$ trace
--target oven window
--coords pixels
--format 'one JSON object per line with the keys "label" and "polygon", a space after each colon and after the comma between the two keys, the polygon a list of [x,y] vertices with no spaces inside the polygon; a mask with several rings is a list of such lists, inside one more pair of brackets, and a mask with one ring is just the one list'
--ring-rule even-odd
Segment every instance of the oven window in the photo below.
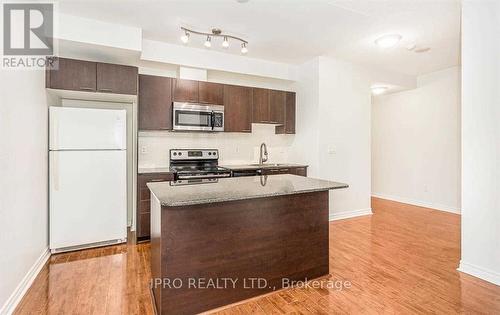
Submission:
{"label": "oven window", "polygon": [[211,127],[211,112],[187,111],[179,110],[175,110],[175,124],[181,126],[192,126]]}

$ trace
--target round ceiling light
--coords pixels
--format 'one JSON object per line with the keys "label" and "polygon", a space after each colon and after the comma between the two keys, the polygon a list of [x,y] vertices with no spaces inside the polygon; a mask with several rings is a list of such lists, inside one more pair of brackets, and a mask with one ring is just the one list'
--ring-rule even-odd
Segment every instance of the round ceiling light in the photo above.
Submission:
{"label": "round ceiling light", "polygon": [[388,89],[388,87],[386,86],[372,86],[371,89],[373,95],[377,95],[384,94]]}
{"label": "round ceiling light", "polygon": [[432,49],[429,47],[422,47],[424,48],[419,48],[415,49],[415,53],[424,53],[429,51]]}
{"label": "round ceiling light", "polygon": [[375,44],[381,48],[390,48],[396,46],[402,38],[402,36],[398,34],[389,34],[380,37],[375,40]]}

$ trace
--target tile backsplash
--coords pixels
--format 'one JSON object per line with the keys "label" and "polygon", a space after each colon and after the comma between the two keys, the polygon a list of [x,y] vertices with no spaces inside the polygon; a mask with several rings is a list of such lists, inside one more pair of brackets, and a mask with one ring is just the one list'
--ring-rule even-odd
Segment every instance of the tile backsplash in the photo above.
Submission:
{"label": "tile backsplash", "polygon": [[169,166],[169,149],[219,149],[219,164],[239,164],[254,163],[258,162],[260,145],[263,141],[267,145],[270,163],[288,162],[288,155],[289,149],[293,142],[294,135],[275,135],[275,126],[263,124],[253,124],[251,134],[241,133],[210,133],[155,131],[139,132],[138,143],[138,164],[139,168],[159,167],[165,167]]}

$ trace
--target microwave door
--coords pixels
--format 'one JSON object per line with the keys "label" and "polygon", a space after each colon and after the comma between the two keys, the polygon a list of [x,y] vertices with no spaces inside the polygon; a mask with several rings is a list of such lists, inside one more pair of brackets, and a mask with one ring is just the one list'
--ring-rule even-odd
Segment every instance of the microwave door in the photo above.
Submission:
{"label": "microwave door", "polygon": [[175,120],[174,130],[189,130],[208,131],[212,131],[212,112],[191,110],[175,110]]}

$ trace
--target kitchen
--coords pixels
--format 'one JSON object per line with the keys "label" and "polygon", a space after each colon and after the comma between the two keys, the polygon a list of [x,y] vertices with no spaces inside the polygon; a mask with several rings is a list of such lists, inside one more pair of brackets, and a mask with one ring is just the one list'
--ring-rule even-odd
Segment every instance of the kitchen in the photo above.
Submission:
{"label": "kitchen", "polygon": [[[151,168],[141,167],[142,162],[127,161],[127,152],[134,150],[127,143],[127,111],[122,109],[89,108],[88,101],[80,100],[81,107],[72,107],[78,102],[67,97],[68,93],[96,93],[91,97],[112,97],[116,94],[138,95],[138,131],[153,130],[164,132],[168,130],[178,133],[252,132],[253,123],[265,124],[276,134],[294,135],[295,131],[295,93],[291,92],[138,74],[138,69],[128,66],[62,58],[49,62],[56,68],[47,70],[46,85],[55,100],[60,97],[61,106],[49,106],[50,251],[54,254],[128,242],[133,243],[151,240],[152,279],[178,279],[178,275],[190,276],[183,281],[217,274],[216,278],[245,279],[242,275],[264,274],[249,263],[261,265],[267,260],[282,259],[263,268],[275,271],[260,280],[269,281],[274,290],[281,289],[281,278],[296,282],[328,275],[328,190],[348,188],[347,184],[306,178],[308,165],[289,163],[268,163],[269,153],[266,143],[260,143],[258,163],[219,165],[219,149],[200,149],[180,148],[168,150],[170,166],[156,165]],[[154,288],[152,292],[158,313],[197,313],[243,300],[269,291],[268,287],[256,289],[244,284],[222,294],[216,289],[219,299],[214,299],[212,290],[195,290],[182,286],[173,291]],[[239,259],[230,258],[237,254],[228,250],[227,244],[208,249],[217,256],[195,257],[192,248],[198,246],[206,251],[208,245],[194,241],[181,246],[181,232],[173,233],[176,228],[183,228],[190,218],[164,219],[164,207],[181,207],[181,213],[196,213],[201,228],[200,235],[208,236],[207,226],[214,228],[214,238],[221,238],[225,234],[232,238],[230,247],[244,248],[247,243],[261,242],[262,257],[257,258],[255,250],[238,253]],[[138,164],[136,196],[138,205],[132,209],[132,220],[126,220],[128,189],[126,170]],[[259,232],[236,240],[234,232],[245,227],[231,227],[225,233],[226,227],[216,223],[228,221],[240,222],[246,227],[271,225]],[[186,267],[186,259],[217,260],[220,269],[200,267],[181,268],[178,273],[171,274],[176,261]],[[239,269],[229,273],[225,266],[239,264],[245,255],[250,255]],[[299,271],[288,268],[294,264],[308,265],[307,270]],[[201,213],[203,208],[207,209],[211,223],[204,223]],[[288,223],[283,231],[272,225],[277,220]],[[191,248],[189,258],[182,255],[184,245]],[[231,216],[224,207],[235,208]],[[115,106],[108,98],[108,108]],[[75,197],[85,202],[75,204]],[[183,207],[197,205],[197,210]],[[193,300],[203,301],[198,306]],[[192,227],[188,234],[196,233]],[[318,248],[313,250],[316,241]]]}
{"label": "kitchen", "polygon": [[[198,313],[358,313],[367,311],[404,313],[453,312],[494,312],[499,309],[495,254],[495,233],[480,227],[495,221],[488,209],[495,209],[494,200],[477,208],[474,196],[488,197],[496,188],[471,165],[483,165],[487,171],[495,163],[473,148],[474,117],[486,118],[472,106],[471,95],[482,94],[484,104],[492,104],[487,85],[479,87],[476,72],[493,80],[488,65],[473,63],[479,53],[466,39],[482,40],[496,22],[484,11],[498,9],[494,4],[431,1],[421,6],[410,0],[402,6],[395,1],[385,3],[324,1],[268,4],[257,1],[220,0],[209,4],[195,1],[140,4],[130,0],[117,7],[111,2],[61,1],[54,9],[54,52],[43,56],[49,66],[38,69],[2,69],[2,130],[4,145],[2,156],[2,215],[9,223],[1,237],[6,254],[1,263],[0,314],[63,313],[193,314]],[[478,195],[468,179],[486,184]],[[484,217],[470,217],[471,209],[484,212]],[[492,131],[485,122],[482,137]],[[274,22],[284,12],[283,26]],[[491,59],[498,47],[491,43]],[[462,294],[462,290],[473,290],[475,295]],[[214,24],[213,15],[223,16]]]}

